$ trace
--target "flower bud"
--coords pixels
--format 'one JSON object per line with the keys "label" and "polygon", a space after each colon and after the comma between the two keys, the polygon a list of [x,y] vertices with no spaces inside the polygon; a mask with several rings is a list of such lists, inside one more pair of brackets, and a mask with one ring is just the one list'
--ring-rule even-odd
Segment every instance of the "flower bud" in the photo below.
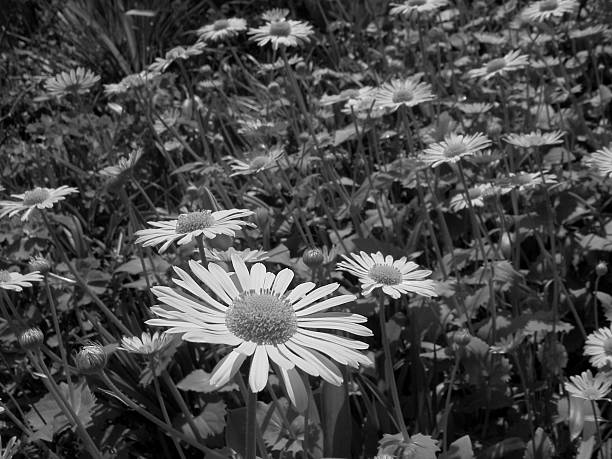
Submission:
{"label": "flower bud", "polygon": [[270,213],[268,209],[264,207],[258,207],[254,212],[254,216],[253,216],[255,223],[259,229],[264,229],[269,221]]}
{"label": "flower bud", "polygon": [[606,262],[605,261],[601,261],[595,266],[595,271],[598,277],[600,277],[605,276],[608,272],[608,266]]}
{"label": "flower bud", "polygon": [[49,261],[45,257],[38,255],[40,256],[32,257],[30,258],[29,265],[31,271],[37,271],[41,273],[39,274],[45,275],[49,273],[51,268]]}
{"label": "flower bud", "polygon": [[321,249],[315,247],[307,249],[303,254],[302,260],[309,268],[314,269],[318,267],[323,263],[324,259],[324,255]]}
{"label": "flower bud", "polygon": [[452,332],[451,339],[453,344],[459,347],[463,347],[467,346],[470,342],[472,337],[468,330],[464,329],[460,329]]}
{"label": "flower bud", "polygon": [[74,359],[77,369],[84,374],[95,374],[101,372],[105,367],[107,363],[108,357],[106,350],[99,344],[95,343],[93,344],[85,345],[76,355]]}
{"label": "flower bud", "polygon": [[36,327],[32,327],[22,331],[18,336],[18,342],[22,348],[28,351],[34,351],[40,348],[44,342],[44,335],[40,328]]}
{"label": "flower bud", "polygon": [[279,84],[275,82],[271,82],[268,86],[267,88],[270,95],[270,96],[275,97],[280,97],[281,91],[281,89]]}

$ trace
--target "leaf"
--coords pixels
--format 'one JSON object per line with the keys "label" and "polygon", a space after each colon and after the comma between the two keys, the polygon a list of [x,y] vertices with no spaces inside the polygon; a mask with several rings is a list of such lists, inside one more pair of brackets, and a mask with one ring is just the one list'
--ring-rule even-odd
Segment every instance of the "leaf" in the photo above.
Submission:
{"label": "leaf", "polygon": [[468,434],[456,440],[451,444],[450,444],[447,452],[440,455],[438,459],[471,459],[475,457],[474,455],[471,440]]}
{"label": "leaf", "polygon": [[219,392],[226,392],[236,390],[238,389],[237,384],[232,382],[225,385],[219,388],[210,384],[209,382],[211,374],[201,369],[196,369],[179,382],[176,387],[184,391],[193,391],[202,393]]}
{"label": "leaf", "polygon": [[523,459],[550,459],[554,453],[554,446],[547,434],[540,426],[535,430],[534,437],[527,443]]}
{"label": "leaf", "polygon": [[591,250],[612,251],[612,240],[610,240],[594,234],[580,235],[580,233],[577,237],[577,241],[581,247],[587,250]]}
{"label": "leaf", "polygon": [[581,441],[577,452],[576,459],[589,459],[592,457],[592,453],[594,448],[595,438],[596,437],[592,436],[584,440]]}
{"label": "leaf", "polygon": [[344,384],[341,386],[335,386],[323,381],[321,389],[321,410],[324,438],[324,453],[326,456],[341,457],[351,457],[351,440],[352,436],[351,427],[352,426],[349,401]]}
{"label": "leaf", "polygon": [[491,446],[482,452],[479,456],[484,458],[491,459],[501,459],[512,456],[512,454],[520,451],[524,451],[525,447],[525,442],[517,437],[510,437],[512,438],[507,438]]}
{"label": "leaf", "polygon": [[154,256],[150,259],[146,259],[134,258],[116,268],[114,272],[119,273],[124,272],[132,275],[141,274],[143,271],[143,261],[144,263],[144,268],[148,271],[154,271],[164,273],[167,271],[170,266],[164,259],[158,256]]}
{"label": "leaf", "polygon": [[[226,405],[222,400],[214,403],[208,403],[202,412],[192,420],[200,435],[204,438],[221,433],[225,428]],[[174,425],[186,435],[195,440],[196,439],[190,424],[182,414],[174,421]]]}
{"label": "leaf", "polygon": [[156,11],[148,10],[131,9],[127,11],[126,10],[125,15],[132,16],[148,17],[152,17],[156,16],[157,12]]}

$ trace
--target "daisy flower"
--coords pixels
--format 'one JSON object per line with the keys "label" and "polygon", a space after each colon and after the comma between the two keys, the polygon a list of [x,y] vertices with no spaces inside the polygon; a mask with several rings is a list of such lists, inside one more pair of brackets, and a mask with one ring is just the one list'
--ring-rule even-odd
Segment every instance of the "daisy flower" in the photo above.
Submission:
{"label": "daisy flower", "polygon": [[539,131],[534,131],[528,134],[509,134],[504,139],[506,142],[516,146],[525,148],[532,147],[558,144],[563,143],[563,138],[564,132],[560,131],[555,131],[543,133]]}
{"label": "daisy flower", "polygon": [[490,146],[491,142],[485,135],[478,133],[471,135],[466,135],[451,133],[446,136],[442,142],[434,143],[422,152],[421,159],[427,163],[432,167],[436,167],[441,164],[446,163],[456,163],[463,157],[471,155]]}
{"label": "daisy flower", "polygon": [[19,273],[5,270],[0,270],[0,288],[7,290],[22,291],[22,287],[30,287],[32,286],[31,282],[39,282],[43,280],[43,276],[37,271],[36,271],[23,275]]}
{"label": "daisy flower", "polygon": [[418,270],[418,264],[407,261],[406,256],[394,261],[391,255],[384,256],[381,252],[369,255],[361,250],[360,254],[350,253],[352,259],[342,254],[344,260],[337,264],[337,269],[348,272],[358,277],[364,297],[370,295],[373,290],[380,287],[384,293],[396,299],[405,294],[411,292],[428,297],[437,296],[434,281],[426,278],[432,274],[431,270]]}
{"label": "daisy flower", "polygon": [[225,251],[221,251],[216,249],[211,249],[205,248],[205,254],[207,259],[211,261],[218,261],[227,263],[231,263],[232,256],[236,256],[246,263],[252,263],[264,261],[269,258],[267,251],[246,249],[241,251],[236,250],[232,246]]}
{"label": "daisy flower", "polygon": [[521,68],[528,64],[528,55],[520,55],[520,51],[511,51],[503,57],[494,59],[490,61],[484,66],[480,68],[472,70],[468,72],[468,77],[473,78],[482,78],[483,80],[487,80],[497,75],[503,75],[508,72],[520,69]]}
{"label": "daisy flower", "polygon": [[0,201],[0,219],[7,215],[11,217],[23,211],[26,211],[20,220],[27,221],[34,209],[52,208],[54,204],[64,199],[67,195],[79,192],[76,188],[65,186],[61,186],[58,188],[49,188],[37,187],[22,194],[15,194],[10,196],[18,199],[18,201]]}
{"label": "daisy flower", "polygon": [[234,237],[235,231],[248,223],[239,219],[252,215],[252,211],[245,209],[232,209],[213,212],[208,210],[180,214],[176,220],[148,222],[153,228],[136,231],[137,238],[136,242],[144,247],[157,245],[163,243],[158,253],[163,253],[176,240],[178,245],[183,245],[191,242],[195,237],[202,236],[207,239],[213,239],[218,235],[223,234]]}
{"label": "daisy flower", "polygon": [[245,159],[245,161],[239,160],[234,158],[230,160],[231,164],[231,168],[233,172],[230,176],[247,175],[258,173],[262,171],[276,167],[276,162],[283,156],[284,152],[281,147],[273,147],[267,154],[254,156],[249,159]]}
{"label": "daisy flower", "polygon": [[206,25],[198,29],[197,32],[200,40],[204,40],[217,41],[232,37],[236,35],[240,32],[246,30],[246,21],[241,18],[223,18],[215,21],[211,24]]}
{"label": "daisy flower", "polygon": [[536,173],[520,172],[516,174],[511,173],[506,177],[500,178],[495,181],[495,184],[500,188],[502,193],[507,193],[516,188],[522,191],[532,189],[544,184],[549,185],[556,184],[557,182],[556,177],[551,174],[538,172]]}
{"label": "daisy flower", "polygon": [[549,19],[553,17],[560,17],[567,13],[572,13],[577,7],[579,3],[575,0],[543,0],[539,1],[536,1],[525,8],[522,13],[522,17],[525,21],[534,22],[541,22]]}
{"label": "daisy flower", "polygon": [[579,376],[574,376],[570,377],[570,382],[565,382],[565,389],[570,395],[575,397],[593,401],[604,399],[609,392],[612,386],[612,381],[609,376],[602,373],[597,374],[594,378],[590,370],[587,370]]}
{"label": "daisy flower", "polygon": [[348,95],[348,99],[341,111],[345,114],[350,115],[354,114],[357,118],[362,119],[372,118],[373,119],[382,117],[385,113],[385,110],[376,105],[376,99],[377,89],[369,86],[365,86],[356,90],[352,90]]}
{"label": "daisy flower", "polygon": [[145,355],[152,355],[158,353],[171,344],[175,337],[175,336],[164,333],[155,332],[152,336],[149,332],[143,332],[141,337],[135,336],[130,337],[124,336],[118,349],[133,353]]}
{"label": "daisy flower", "polygon": [[448,1],[446,0],[408,0],[401,4],[391,4],[392,8],[390,11],[390,15],[399,15],[408,16],[415,12],[418,13],[430,13],[439,9],[447,5]]}
{"label": "daisy flower", "polygon": [[[226,345],[234,348],[216,365],[211,374],[209,383],[220,388],[233,377],[247,358],[251,357],[249,385],[253,392],[260,392],[267,384],[271,360],[293,404],[301,410],[307,407],[307,396],[304,384],[296,368],[313,376],[319,376],[331,384],[340,385],[344,379],[335,362],[356,368],[360,365],[371,365],[372,361],[359,351],[368,347],[365,343],[320,330],[333,330],[346,332],[361,336],[371,336],[372,332],[360,323],[366,322],[366,317],[348,312],[327,312],[331,308],[355,301],[355,295],[340,295],[320,301],[338,289],[339,284],[335,283],[316,288],[313,282],[301,283],[288,293],[287,289],[295,275],[291,269],[284,269],[276,275],[267,271],[263,264],[257,263],[249,270],[239,257],[233,256],[232,262],[235,273],[231,275],[215,263],[209,263],[208,270],[192,259],[189,264],[192,275],[179,268],[173,268],[180,279],[172,279],[181,290],[169,287],[153,287],[152,292],[163,305],[154,306],[151,311],[159,317],[146,322],[152,326],[169,327],[166,332],[181,334],[184,341]],[[213,298],[199,285],[198,280],[210,289],[218,299]]]}
{"label": "daisy flower", "polygon": [[489,184],[481,184],[467,190],[467,198],[465,193],[461,193],[456,195],[451,198],[449,205],[450,210],[454,212],[464,209],[469,208],[471,203],[471,207],[484,207],[486,198],[494,196],[500,189]]}
{"label": "daisy flower", "polygon": [[166,53],[164,58],[156,58],[154,63],[149,65],[148,69],[153,72],[164,72],[172,63],[178,59],[185,60],[193,56],[199,55],[204,52],[205,45],[198,41],[197,43],[188,47],[178,46],[171,49]]}
{"label": "daisy flower", "polygon": [[263,26],[249,30],[247,34],[252,35],[251,39],[257,42],[258,46],[264,46],[268,43],[271,43],[273,48],[277,50],[279,46],[291,47],[300,45],[310,40],[309,36],[313,33],[312,26],[307,23],[301,21],[287,20],[283,18],[274,17]]}
{"label": "daisy flower", "polygon": [[86,94],[101,78],[89,70],[79,67],[66,72],[62,72],[52,77],[48,78],[45,82],[45,89],[49,96],[60,98],[69,94]]}
{"label": "daisy flower", "polygon": [[612,327],[605,327],[599,329],[588,335],[585,343],[584,354],[590,356],[590,364],[597,368],[601,368],[607,365],[612,365]]}
{"label": "daisy flower", "polygon": [[289,9],[279,8],[273,8],[268,10],[262,14],[262,17],[265,21],[272,22],[285,20],[289,13]]}
{"label": "daisy flower", "polygon": [[462,112],[469,115],[482,114],[487,112],[491,110],[494,106],[490,103],[485,103],[477,102],[475,103],[458,103],[456,107]]}
{"label": "daisy flower", "polygon": [[607,176],[612,173],[612,150],[606,147],[605,147],[589,155],[585,160],[585,164],[589,166],[597,169],[600,174]]}
{"label": "daisy flower", "polygon": [[100,175],[115,179],[119,178],[123,176],[130,171],[134,167],[136,163],[142,156],[143,152],[142,148],[137,148],[131,152],[127,158],[120,158],[116,165],[108,166],[98,172]]}
{"label": "daisy flower", "polygon": [[379,88],[375,96],[377,108],[386,109],[390,112],[396,111],[402,105],[409,107],[415,106],[428,101],[436,99],[431,90],[431,85],[419,81],[420,78],[411,77],[404,80],[393,80]]}

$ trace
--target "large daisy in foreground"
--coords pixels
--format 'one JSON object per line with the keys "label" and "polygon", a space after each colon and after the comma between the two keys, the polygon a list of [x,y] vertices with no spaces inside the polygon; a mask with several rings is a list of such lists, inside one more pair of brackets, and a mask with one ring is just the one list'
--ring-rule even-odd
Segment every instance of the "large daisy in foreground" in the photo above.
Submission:
{"label": "large daisy in foreground", "polygon": [[11,196],[19,200],[15,201],[0,201],[0,219],[7,215],[11,217],[24,211],[26,211],[21,218],[22,221],[27,221],[30,215],[35,209],[52,208],[54,204],[64,199],[68,195],[79,191],[75,188],[61,185],[58,189],[51,188],[37,187],[22,194],[15,194]]}
{"label": "large daisy in foreground", "polygon": [[[354,301],[355,295],[340,295],[320,301],[338,289],[339,285],[335,283],[316,288],[313,282],[301,283],[288,293],[287,289],[295,274],[289,269],[284,269],[276,275],[267,271],[263,264],[257,263],[249,270],[239,257],[233,256],[232,262],[235,272],[233,276],[214,263],[209,263],[208,270],[192,259],[189,264],[192,275],[179,268],[173,268],[180,279],[172,279],[179,288],[155,287],[151,290],[162,304],[151,309],[159,318],[148,320],[147,325],[167,327],[166,333],[180,333],[184,341],[232,346],[232,350],[213,369],[210,379],[210,384],[221,387],[232,378],[247,358],[251,357],[249,384],[252,392],[260,392],[267,384],[271,361],[282,381],[292,402],[301,410],[307,407],[307,395],[303,381],[295,367],[313,376],[319,376],[331,384],[338,385],[343,381],[341,372],[333,361],[356,368],[360,365],[371,365],[371,360],[358,350],[369,347],[365,343],[332,334],[329,330],[341,331],[363,336],[372,336],[372,331],[360,324],[367,320],[363,316],[346,312],[328,312],[332,308]],[[210,289],[218,299],[213,298],[199,285],[198,281]]]}
{"label": "large daisy in foreground", "polygon": [[426,279],[433,273],[429,270],[419,270],[417,264],[407,261],[406,257],[395,260],[389,255],[383,256],[381,252],[369,255],[361,250],[360,254],[352,253],[352,259],[342,254],[345,261],[339,262],[336,269],[346,271],[358,277],[361,284],[363,294],[367,296],[375,289],[380,287],[384,293],[396,299],[405,294],[411,292],[428,297],[437,296],[434,280]]}
{"label": "large daisy in foreground", "polygon": [[233,209],[213,212],[208,210],[180,214],[176,220],[148,222],[153,228],[140,230],[135,233],[138,237],[136,243],[141,244],[145,247],[163,244],[158,253],[163,253],[175,240],[179,246],[189,243],[196,237],[201,236],[207,239],[213,239],[218,235],[222,234],[234,237],[236,231],[248,223],[240,219],[252,215],[252,211],[245,209]]}

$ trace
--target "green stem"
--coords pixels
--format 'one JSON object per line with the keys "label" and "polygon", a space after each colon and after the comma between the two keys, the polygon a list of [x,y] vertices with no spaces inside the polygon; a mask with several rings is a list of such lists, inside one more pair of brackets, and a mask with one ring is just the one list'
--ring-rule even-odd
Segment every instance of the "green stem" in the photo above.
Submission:
{"label": "green stem", "polygon": [[248,389],[246,394],[248,394],[246,402],[247,415],[246,438],[246,444],[245,459],[256,459],[256,427],[257,421],[256,417],[257,401],[257,394]]}
{"label": "green stem", "polygon": [[206,269],[208,265],[208,264],[206,256],[205,251],[203,240],[203,235],[198,235],[200,236],[196,236],[196,240],[200,257],[201,263]]}
{"label": "green stem", "polygon": [[447,448],[448,430],[448,420],[450,415],[451,403],[451,396],[455,378],[459,365],[460,360],[458,352],[456,352],[455,361],[451,373],[449,381],[449,385],[446,396],[445,407],[444,411],[443,438],[443,452],[446,452]]}
{"label": "green stem", "polygon": [[[159,381],[155,373],[154,363],[150,362],[151,370],[153,374],[153,378],[154,386],[156,394],[164,420],[169,426],[171,423],[160,389]],[[173,437],[171,437],[173,443],[181,459],[185,459],[185,455],[178,441]]]}

